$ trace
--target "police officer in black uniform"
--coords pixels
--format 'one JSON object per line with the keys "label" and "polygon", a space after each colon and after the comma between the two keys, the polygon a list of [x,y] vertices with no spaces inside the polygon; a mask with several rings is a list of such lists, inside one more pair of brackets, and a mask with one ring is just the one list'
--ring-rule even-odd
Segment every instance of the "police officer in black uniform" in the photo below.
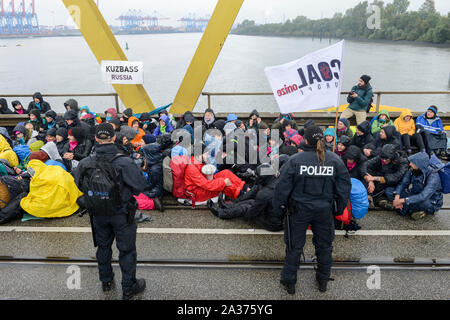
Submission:
{"label": "police officer in black uniform", "polygon": [[[136,264],[137,260],[136,245],[136,237],[137,227],[134,217],[136,208],[133,196],[142,193],[146,186],[146,180],[141,171],[131,158],[125,156],[117,157],[120,151],[114,142],[116,137],[114,129],[110,123],[103,123],[97,126],[95,138],[98,144],[95,149],[96,156],[100,158],[113,159],[112,164],[120,176],[121,203],[113,214],[109,212],[90,212],[94,236],[94,242],[98,243],[97,256],[100,279],[102,283],[104,292],[110,291],[113,284],[114,275],[111,264],[112,256],[112,251],[111,247],[115,237],[117,247],[119,251],[119,262],[122,273],[122,288],[124,300],[129,300],[136,294],[145,290],[145,279],[136,279]],[[84,168],[88,167],[96,158],[90,157],[82,160],[76,169],[74,175],[76,184],[81,188],[82,182],[86,175]]]}
{"label": "police officer in black uniform", "polygon": [[284,208],[289,208],[289,219],[286,219],[285,230],[286,255],[285,262],[281,275],[281,282],[289,294],[294,294],[300,259],[306,239],[306,232],[309,225],[311,225],[318,266],[316,276],[320,292],[325,292],[330,277],[332,262],[332,244],[335,234],[333,210],[334,202],[336,205],[335,210],[342,214],[350,198],[351,184],[349,174],[341,159],[336,154],[325,150],[322,130],[315,125],[305,130],[305,136],[306,144],[304,152],[291,156],[289,160],[282,168],[274,193],[273,208],[278,208],[280,215],[285,212]]}

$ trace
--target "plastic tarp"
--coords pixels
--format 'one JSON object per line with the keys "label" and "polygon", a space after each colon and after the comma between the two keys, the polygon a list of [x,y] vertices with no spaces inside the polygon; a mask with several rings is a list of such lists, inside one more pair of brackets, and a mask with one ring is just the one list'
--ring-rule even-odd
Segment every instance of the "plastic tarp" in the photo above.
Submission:
{"label": "plastic tarp", "polygon": [[58,166],[48,166],[38,160],[30,160],[29,165],[35,172],[30,183],[30,191],[28,195],[21,200],[20,204],[23,210],[36,217],[47,218],[58,218],[70,216],[80,208],[76,202],[79,197],[83,195],[76,185],[73,176]]}

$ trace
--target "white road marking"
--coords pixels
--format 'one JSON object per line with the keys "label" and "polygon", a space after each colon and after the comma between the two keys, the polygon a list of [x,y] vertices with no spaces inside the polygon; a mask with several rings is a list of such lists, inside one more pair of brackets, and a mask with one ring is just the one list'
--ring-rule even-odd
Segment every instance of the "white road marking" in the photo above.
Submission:
{"label": "white road marking", "polygon": [[[273,235],[278,236],[283,235],[283,232],[271,232],[261,229],[202,229],[180,228],[138,228],[138,234],[189,234],[212,235]],[[450,230],[360,230],[355,233],[350,233],[350,235],[357,236],[450,236]],[[91,233],[91,227],[38,227],[2,226],[0,229],[0,233],[14,232],[29,233]],[[336,236],[345,235],[345,231],[336,230]],[[312,235],[312,233],[309,229],[306,234]]]}

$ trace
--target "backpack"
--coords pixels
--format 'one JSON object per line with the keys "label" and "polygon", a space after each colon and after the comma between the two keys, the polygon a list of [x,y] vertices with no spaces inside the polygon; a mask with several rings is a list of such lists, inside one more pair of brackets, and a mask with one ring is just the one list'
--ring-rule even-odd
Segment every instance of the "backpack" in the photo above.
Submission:
{"label": "backpack", "polygon": [[83,164],[80,174],[82,180],[80,184],[81,188],[80,188],[84,195],[86,209],[92,214],[99,215],[115,215],[117,210],[121,205],[121,186],[122,178],[115,167],[112,163],[119,157],[126,157],[122,154],[118,154],[110,158],[101,158],[96,156],[92,157],[92,161]]}
{"label": "backpack", "polygon": [[430,165],[436,170],[433,172],[438,172],[438,173],[440,177],[442,188],[442,193],[445,194],[449,194],[450,192],[450,163],[445,164],[445,165],[438,159],[436,155],[433,154],[430,159]]}
{"label": "backpack", "polygon": [[351,201],[350,203],[350,200],[342,215],[336,216],[334,217],[335,229],[338,230],[345,230],[346,232],[344,236],[346,238],[348,238],[349,232],[352,231],[356,231],[362,228],[353,220]]}
{"label": "backpack", "polygon": [[350,197],[351,206],[351,210],[352,216],[356,219],[362,219],[367,213],[369,208],[369,204],[367,191],[365,187],[362,182],[355,178],[351,178],[352,187]]}

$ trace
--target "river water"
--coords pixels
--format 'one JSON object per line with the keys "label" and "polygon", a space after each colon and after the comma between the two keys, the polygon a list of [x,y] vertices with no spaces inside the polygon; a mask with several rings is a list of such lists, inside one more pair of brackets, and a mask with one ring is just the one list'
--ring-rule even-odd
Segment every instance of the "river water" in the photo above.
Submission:
{"label": "river water", "polygon": [[[0,39],[0,94],[31,94],[37,91],[44,93],[104,93],[113,92],[112,86],[102,83],[100,67],[91,51],[82,37],[58,37],[50,38]],[[450,48],[419,46],[412,44],[377,43],[346,41],[344,60],[343,91],[350,90],[362,74],[371,74],[374,91],[448,91],[450,72]],[[305,38],[282,38],[230,35],[227,40],[203,91],[214,92],[271,92],[264,71],[264,67],[282,64],[299,58],[309,53],[330,45],[329,39],[322,41]],[[152,35],[123,35],[117,37],[129,60],[143,61],[145,69],[145,87],[155,105],[162,106],[172,102],[201,38],[201,34],[158,34]],[[273,96],[260,97],[212,97],[212,104],[215,111],[232,112],[249,112],[253,109],[270,112],[278,112],[278,107]],[[383,96],[381,104],[410,108],[419,112],[434,103],[443,111],[450,111],[450,95],[423,96]],[[87,105],[94,111],[101,112],[114,104],[113,98],[81,98],[76,98],[81,106]],[[57,112],[63,111],[63,99],[47,98]],[[201,96],[196,106],[195,111],[203,111],[207,105],[207,97]],[[25,106],[32,98],[20,98]],[[127,42],[130,50],[125,50]]]}

